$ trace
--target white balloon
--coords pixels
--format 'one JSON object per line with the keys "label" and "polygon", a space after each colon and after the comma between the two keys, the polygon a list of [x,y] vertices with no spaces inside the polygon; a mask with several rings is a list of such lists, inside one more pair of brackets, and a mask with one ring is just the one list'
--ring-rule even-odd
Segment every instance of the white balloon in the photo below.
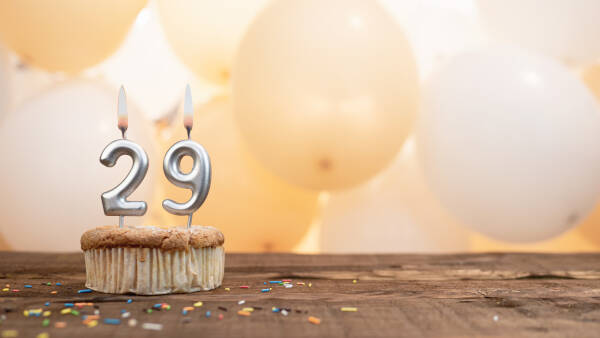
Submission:
{"label": "white balloon", "polygon": [[[2,191],[0,198],[0,232],[11,247],[16,250],[49,251],[71,251],[80,249],[79,239],[82,233],[88,229],[102,225],[117,224],[117,217],[104,216],[100,198],[101,193],[114,187],[125,177],[131,166],[131,159],[126,156],[120,158],[115,167],[109,168],[99,163],[99,155],[108,143],[121,137],[117,125],[116,103],[118,91],[92,82],[74,80],[56,86],[26,103],[6,117],[0,125],[0,155],[2,162],[0,169],[0,184]],[[149,125],[133,106],[129,105],[129,128],[127,135],[129,139],[141,145],[147,152],[151,163],[149,172],[139,188],[130,196],[128,200],[146,200],[151,203],[155,171],[156,163],[162,163],[162,159],[156,156],[154,143]],[[140,224],[144,221],[139,217],[126,217],[126,225]]]}
{"label": "white balloon", "polygon": [[563,66],[549,58],[508,47],[496,47],[480,51],[460,54],[432,76],[424,88],[422,112],[418,125],[417,140],[427,179],[443,204],[467,225],[489,236],[505,241],[534,241],[550,238],[573,226],[592,209],[600,191],[600,112],[594,98],[581,82]]}
{"label": "white balloon", "polygon": [[7,112],[12,103],[11,89],[10,86],[11,81],[10,74],[10,64],[7,50],[0,44],[0,123],[3,117]]}
{"label": "white balloon", "polygon": [[321,239],[321,251],[326,252],[347,253],[370,252],[448,252],[467,251],[469,247],[469,237],[466,230],[448,215],[427,187],[416,157],[413,140],[409,139],[391,166],[377,176],[361,186],[348,190],[332,193],[323,213]]}
{"label": "white balloon", "polygon": [[[104,76],[108,82],[116,86],[124,85],[128,90],[128,98],[136,104],[149,119],[159,119],[165,116],[177,107],[183,96],[184,88],[186,83],[197,82],[192,72],[184,66],[174,53],[167,41],[159,19],[155,2],[151,2],[149,6],[141,10],[132,28],[120,49],[96,69]],[[195,84],[194,89],[200,86]]]}
{"label": "white balloon", "polygon": [[571,64],[583,64],[590,63],[600,58],[600,22],[599,18],[600,10],[600,1],[590,0],[479,0],[478,4],[482,23],[491,36],[505,42],[515,43],[525,48],[534,50],[560,59]]}

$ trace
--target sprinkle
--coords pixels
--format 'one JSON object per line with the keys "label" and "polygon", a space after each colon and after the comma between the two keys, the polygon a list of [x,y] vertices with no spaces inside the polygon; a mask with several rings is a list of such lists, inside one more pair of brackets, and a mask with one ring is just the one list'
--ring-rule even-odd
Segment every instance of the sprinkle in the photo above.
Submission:
{"label": "sprinkle", "polygon": [[339,309],[343,312],[357,312],[357,307],[342,307]]}
{"label": "sprinkle", "polygon": [[42,315],[45,317],[47,317],[51,315],[51,311],[44,311]]}
{"label": "sprinkle", "polygon": [[269,284],[278,284],[282,283],[282,281],[269,281]]}
{"label": "sprinkle", "polygon": [[226,308],[222,306],[218,306],[218,309],[226,312],[228,311],[227,308]]}
{"label": "sprinkle", "polygon": [[42,321],[42,326],[45,327],[49,326],[50,322],[50,319],[47,318]]}
{"label": "sprinkle", "polygon": [[129,319],[128,324],[129,327],[135,327],[137,324],[137,320],[132,318],[133,319]]}
{"label": "sprinkle", "polygon": [[50,305],[50,302],[47,302],[43,305],[48,306]]}
{"label": "sprinkle", "polygon": [[263,282],[264,285],[268,284],[266,283],[268,282]]}
{"label": "sprinkle", "polygon": [[2,291],[4,292],[8,292],[9,290],[9,288],[3,288]]}
{"label": "sprinkle", "polygon": [[52,283],[48,282],[44,285],[51,286],[51,284]]}
{"label": "sprinkle", "polygon": [[116,318],[108,318],[104,319],[104,321],[105,324],[114,325],[119,325],[121,322],[121,320]]}
{"label": "sprinkle", "polygon": [[64,306],[70,308],[74,307],[74,304],[72,303],[64,303]]}
{"label": "sprinkle", "polygon": [[251,314],[252,313],[245,311],[241,310],[237,312],[239,314],[237,315],[246,316],[250,316]]}
{"label": "sprinkle", "polygon": [[49,334],[47,332],[44,332],[40,333],[37,335],[36,334],[36,338],[49,338]]}
{"label": "sprinkle", "polygon": [[18,331],[16,330],[3,330],[2,333],[2,338],[13,338],[18,336]]}
{"label": "sprinkle", "polygon": [[55,322],[54,325],[55,328],[65,328],[67,325],[67,323],[65,322]]}
{"label": "sprinkle", "polygon": [[92,320],[86,324],[88,328],[92,328],[98,325],[98,321],[96,320]]}
{"label": "sprinkle", "polygon": [[24,285],[25,288],[32,288],[32,285]]}
{"label": "sprinkle", "polygon": [[92,321],[95,320],[99,319],[99,316],[95,315],[88,315],[90,316],[85,316],[86,318],[85,317],[82,323],[84,324],[87,324]]}
{"label": "sprinkle", "polygon": [[208,319],[211,315],[211,311],[206,311],[205,315]]}
{"label": "sprinkle", "polygon": [[101,312],[97,309],[94,310],[94,315],[99,315],[100,313]]}
{"label": "sprinkle", "polygon": [[55,285],[58,286],[62,286],[62,283],[58,282],[56,282]]}
{"label": "sprinkle", "polygon": [[356,284],[357,282],[357,281],[355,278],[352,282],[354,283],[352,284]]}
{"label": "sprinkle", "polygon": [[159,310],[162,306],[162,304],[160,303],[156,303],[158,304],[154,304],[153,307],[154,308],[159,308]]}
{"label": "sprinkle", "polygon": [[499,319],[499,316],[498,315],[494,315],[493,318],[493,319],[496,323]]}
{"label": "sprinkle", "polygon": [[128,318],[132,315],[131,314],[130,312],[126,312],[122,313],[121,317],[124,318]]}
{"label": "sprinkle", "polygon": [[246,285],[242,285],[242,286],[239,287],[243,289],[247,289],[250,287]]}
{"label": "sprinkle", "polygon": [[219,320],[222,320],[224,318],[223,314],[219,314],[218,317]]}
{"label": "sprinkle", "polygon": [[64,308],[66,309],[62,309],[60,313],[64,315],[64,314],[68,314],[71,313],[72,309],[70,308]]}
{"label": "sprinkle", "polygon": [[143,310],[147,312],[146,313],[150,314],[154,311],[151,309],[147,309]]}
{"label": "sprinkle", "polygon": [[281,309],[281,314],[285,316],[289,315],[288,314],[288,311],[284,309],[282,311]]}
{"label": "sprinkle", "polygon": [[184,307],[183,310],[189,311],[193,311],[195,308],[191,306],[186,306],[188,307]]}
{"label": "sprinkle", "polygon": [[285,288],[291,288],[294,286],[291,284],[284,284]]}
{"label": "sprinkle", "polygon": [[142,326],[143,329],[150,330],[159,331],[163,329],[163,325],[158,323],[143,323]]}
{"label": "sprinkle", "polygon": [[188,314],[188,310],[183,309],[182,311],[182,315],[187,315]]}
{"label": "sprinkle", "polygon": [[312,287],[312,283],[309,282],[308,286],[311,287]]}
{"label": "sprinkle", "polygon": [[24,316],[28,317],[29,315],[29,311],[28,310],[24,310],[23,315],[24,313]]}
{"label": "sprinkle", "polygon": [[52,291],[49,293],[53,294],[57,294],[57,291]]}
{"label": "sprinkle", "polygon": [[127,302],[128,304],[132,303],[133,300],[132,299],[128,299]]}
{"label": "sprinkle", "polygon": [[313,324],[318,325],[321,323],[321,319],[317,318],[318,317],[309,316],[308,319],[309,322]]}
{"label": "sprinkle", "polygon": [[281,281],[286,282],[290,282],[293,280],[289,279],[284,279]]}
{"label": "sprinkle", "polygon": [[231,288],[227,287],[226,286],[225,291],[230,291],[230,289]]}
{"label": "sprinkle", "polygon": [[238,300],[238,305],[242,305],[245,304],[245,300],[240,300],[239,302]]}
{"label": "sprinkle", "polygon": [[163,309],[170,310],[171,308],[171,306],[169,304],[163,303],[161,307],[161,309]]}
{"label": "sprinkle", "polygon": [[80,312],[76,310],[72,310],[71,313],[72,315],[79,316]]}
{"label": "sprinkle", "polygon": [[261,292],[268,292],[272,289],[267,288],[266,289],[262,289]]}
{"label": "sprinkle", "polygon": [[93,291],[90,289],[81,289],[83,290],[78,290],[78,293],[90,293]]}
{"label": "sprinkle", "polygon": [[272,307],[272,312],[276,313],[280,312],[280,309],[276,307]]}
{"label": "sprinkle", "polygon": [[251,312],[255,311],[254,310],[254,308],[250,307],[246,307],[242,309],[242,311]]}
{"label": "sprinkle", "polygon": [[17,289],[13,289],[12,292],[18,292],[21,290]]}
{"label": "sprinkle", "polygon": [[194,307],[199,307],[203,306],[203,302],[201,301],[199,301],[193,304]]}

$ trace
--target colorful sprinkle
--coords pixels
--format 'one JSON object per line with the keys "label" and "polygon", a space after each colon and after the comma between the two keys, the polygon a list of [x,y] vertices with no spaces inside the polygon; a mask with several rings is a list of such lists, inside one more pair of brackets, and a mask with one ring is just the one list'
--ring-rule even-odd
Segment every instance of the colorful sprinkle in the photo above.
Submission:
{"label": "colorful sprinkle", "polygon": [[2,333],[1,337],[4,338],[13,338],[18,336],[18,331],[16,330],[3,330]]}
{"label": "colorful sprinkle", "polygon": [[56,282],[55,285],[58,286],[62,286],[62,283],[58,282]]}
{"label": "colorful sprinkle", "polygon": [[163,325],[158,323],[143,323],[142,326],[143,329],[150,330],[159,331],[163,329]]}
{"label": "colorful sprinkle", "polygon": [[102,321],[106,324],[113,325],[119,325],[121,322],[121,320],[117,318],[107,318]]}
{"label": "colorful sprinkle", "polygon": [[237,315],[246,316],[250,316],[251,314],[252,313],[245,311],[241,310],[237,312],[239,314]]}
{"label": "colorful sprinkle", "polygon": [[64,303],[64,306],[67,307],[71,308],[75,306],[74,305],[73,303]]}
{"label": "colorful sprinkle", "polygon": [[49,282],[48,281],[45,285],[49,286],[53,285]]}
{"label": "colorful sprinkle", "polygon": [[49,293],[53,294],[57,294],[57,291],[52,291]]}
{"label": "colorful sprinkle", "polygon": [[284,279],[281,281],[286,282],[290,282],[293,280],[289,279]]}
{"label": "colorful sprinkle", "polygon": [[287,288],[291,288],[294,286],[291,284],[284,284],[284,287]]}
{"label": "colorful sprinkle", "polygon": [[90,321],[86,324],[88,328],[92,328],[98,325],[98,321],[96,320],[92,320]]}
{"label": "colorful sprinkle", "polygon": [[72,315],[79,316],[80,312],[76,310],[72,310],[71,313]]}
{"label": "colorful sprinkle", "polygon": [[24,285],[25,288],[32,288],[32,285]]}
{"label": "colorful sprinkle", "polygon": [[50,319],[47,318],[42,321],[42,326],[45,327],[49,326],[50,322]]}
{"label": "colorful sprinkle", "polygon": [[298,282],[295,284],[300,285],[305,285],[305,283],[303,282]]}
{"label": "colorful sprinkle", "polygon": [[62,309],[60,313],[64,315],[64,314],[68,314],[71,313],[72,309],[70,308],[64,308],[66,309]]}
{"label": "colorful sprinkle", "polygon": [[321,319],[317,318],[318,317],[309,316],[308,319],[309,322],[313,324],[318,325],[321,323]]}
{"label": "colorful sprinkle", "polygon": [[195,308],[191,306],[186,306],[188,307],[184,307],[183,310],[189,311],[193,311]]}
{"label": "colorful sprinkle", "polygon": [[357,282],[357,281],[355,278],[352,282],[354,283],[352,284],[356,284]]}
{"label": "colorful sprinkle", "polygon": [[43,305],[48,306],[50,305],[50,302],[47,302]]}
{"label": "colorful sprinkle", "polygon": [[4,292],[8,292],[9,290],[9,288],[3,288],[2,291]]}
{"label": "colorful sprinkle", "polygon": [[199,302],[196,302],[192,305],[195,307],[199,307],[203,306],[203,302],[201,301],[197,301]]}
{"label": "colorful sprinkle", "polygon": [[265,289],[261,289],[261,292],[268,292],[272,289],[266,288]]}
{"label": "colorful sprinkle", "polygon": [[239,287],[243,289],[247,289],[250,287],[246,285],[242,285],[242,286]]}
{"label": "colorful sprinkle", "polygon": [[187,315],[188,314],[188,310],[183,309],[182,311],[182,315]]}
{"label": "colorful sprinkle", "polygon": [[340,310],[344,312],[357,312],[358,309],[355,307],[341,307],[341,309]]}
{"label": "colorful sprinkle", "polygon": [[205,315],[208,319],[211,315],[211,311],[206,311]]}
{"label": "colorful sprinkle", "polygon": [[281,311],[280,308],[274,307],[272,307],[272,312],[277,313]]}
{"label": "colorful sprinkle", "polygon": [[231,288],[227,287],[226,286],[225,291],[230,291],[230,289]]}
{"label": "colorful sprinkle", "polygon": [[55,328],[65,328],[67,325],[67,323],[65,322],[55,322],[54,325]]}
{"label": "colorful sprinkle", "polygon": [[221,320],[225,317],[224,316],[223,314],[219,314],[218,317],[219,320]]}
{"label": "colorful sprinkle", "polygon": [[129,318],[131,315],[131,313],[129,312],[123,312],[121,316],[123,318]]}
{"label": "colorful sprinkle", "polygon": [[278,284],[282,283],[282,281],[269,281],[269,284]]}
{"label": "colorful sprinkle", "polygon": [[240,300],[239,302],[238,300],[238,305],[242,305],[245,304],[245,300]]}
{"label": "colorful sprinkle", "polygon": [[251,312],[255,311],[254,310],[254,308],[250,307],[246,307],[242,309],[242,311]]}
{"label": "colorful sprinkle", "polygon": [[308,286],[311,287],[312,287],[312,283],[309,282]]}
{"label": "colorful sprinkle", "polygon": [[49,334],[47,332],[44,332],[40,333],[37,335],[36,334],[36,338],[49,338]]}
{"label": "colorful sprinkle", "polygon": [[129,327],[135,327],[137,324],[137,320],[132,318],[133,319],[129,319],[128,324]]}
{"label": "colorful sprinkle", "polygon": [[47,317],[51,315],[51,311],[44,311],[42,315],[45,317]]}
{"label": "colorful sprinkle", "polygon": [[288,314],[288,311],[284,309],[282,311],[281,309],[281,314],[285,316],[289,315]]}
{"label": "colorful sprinkle", "polygon": [[12,292],[18,292],[21,290],[17,289],[13,289]]}
{"label": "colorful sprinkle", "polygon": [[78,293],[90,293],[93,291],[90,289],[81,289],[83,290],[78,290]]}
{"label": "colorful sprinkle", "polygon": [[132,299],[128,299],[127,302],[128,304],[132,303],[133,300]]}

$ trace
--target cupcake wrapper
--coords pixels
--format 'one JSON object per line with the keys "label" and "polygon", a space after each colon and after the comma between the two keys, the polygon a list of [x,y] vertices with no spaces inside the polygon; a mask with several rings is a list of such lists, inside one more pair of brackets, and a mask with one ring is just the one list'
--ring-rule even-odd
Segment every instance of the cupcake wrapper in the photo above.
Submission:
{"label": "cupcake wrapper", "polygon": [[129,293],[144,295],[155,295],[173,293],[187,293],[213,289],[221,285],[224,273],[224,250],[222,246],[216,247],[192,248],[187,251],[181,250],[167,251],[156,248],[116,248],[92,249],[84,251],[86,270],[86,287],[100,292],[120,294]]}

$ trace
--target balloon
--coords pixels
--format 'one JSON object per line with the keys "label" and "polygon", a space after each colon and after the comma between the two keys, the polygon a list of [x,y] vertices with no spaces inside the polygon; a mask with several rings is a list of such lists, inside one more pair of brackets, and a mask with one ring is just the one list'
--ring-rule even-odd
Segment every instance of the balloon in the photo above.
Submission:
{"label": "balloon", "polygon": [[497,47],[457,56],[438,72],[432,75],[424,90],[422,112],[417,135],[424,168],[429,183],[443,204],[465,224],[495,239],[514,242],[538,241],[550,238],[577,224],[592,208],[600,192],[600,115],[599,106],[583,84],[568,70],[552,59],[507,47]]}
{"label": "balloon", "polygon": [[8,57],[7,52],[0,44],[0,123],[3,117],[7,112],[12,103],[12,98],[10,85],[11,81],[10,74],[11,74],[10,67],[10,63]]}
{"label": "balloon", "polygon": [[188,66],[200,76],[216,84],[227,84],[230,78],[233,58],[239,43],[248,25],[260,10],[267,4],[268,0],[223,0],[219,1],[199,0],[159,0],[159,7],[161,19],[168,39],[175,51]]}
{"label": "balloon", "polygon": [[252,152],[268,168],[281,177],[297,185],[313,189],[337,189],[353,186],[370,178],[391,162],[409,133],[417,107],[418,83],[415,62],[408,43],[399,25],[375,1],[347,0],[333,0],[329,1],[308,0],[304,1],[277,1],[259,15],[250,27],[240,46],[234,69],[233,100],[237,122]]}
{"label": "balloon", "polygon": [[390,167],[366,183],[356,188],[340,192],[332,193],[330,199],[323,212],[321,241],[323,252],[365,252],[369,253],[380,252],[449,252],[466,251],[469,247],[469,239],[467,231],[449,216],[429,190],[425,183],[414,152],[414,143],[410,139]]}
{"label": "balloon", "polygon": [[25,62],[52,71],[64,71],[70,73],[76,73],[103,60],[116,50],[122,41],[140,9],[145,6],[147,0],[132,0],[124,1],[116,0],[94,1],[62,0],[48,1],[26,0],[9,0],[0,2],[0,39],[20,55]]}
{"label": "balloon", "polygon": [[522,47],[540,52],[550,56],[558,58],[570,64],[585,64],[597,60],[600,56],[600,22],[597,17],[600,12],[600,2],[595,0],[506,0],[502,1],[492,0],[479,0],[478,5],[482,24],[492,37],[505,42],[515,43]]}
{"label": "balloon", "polygon": [[[225,234],[227,252],[236,251],[254,252],[265,251],[289,251],[305,234],[317,210],[317,194],[294,187],[269,174],[262,168],[246,153],[234,124],[230,101],[221,97],[209,102],[195,110],[195,118],[191,138],[205,147],[211,159],[212,169],[212,182],[207,199],[194,215],[192,223],[217,227]],[[168,198],[180,203],[188,200],[191,191],[174,186],[163,177],[160,182],[163,189],[163,199]],[[177,130],[172,138],[164,144],[163,153],[176,142],[187,137],[183,125],[178,123],[175,127]],[[182,225],[187,223],[187,216],[176,216],[163,212],[161,223]],[[191,167],[191,162],[185,157],[182,165],[184,172]]]}
{"label": "balloon", "polygon": [[[102,225],[117,224],[119,218],[104,216],[99,194],[116,186],[127,174],[131,165],[131,159],[126,156],[120,158],[115,167],[109,168],[99,163],[100,153],[107,144],[121,136],[117,126],[117,91],[96,83],[80,80],[73,80],[56,86],[32,99],[7,116],[0,125],[0,155],[3,160],[0,169],[0,184],[3,192],[0,198],[0,232],[11,247],[16,250],[45,251],[74,251],[80,248],[79,238],[85,230]],[[146,200],[151,203],[153,182],[156,170],[152,169],[161,158],[157,156],[149,124],[144,121],[140,113],[130,103],[128,138],[142,146],[148,154],[151,164],[145,179],[128,200]],[[142,217],[125,217],[125,224],[130,225],[144,224]],[[157,208],[149,204],[149,210]]]}
{"label": "balloon", "polygon": [[166,117],[179,103],[182,98],[181,87],[172,85],[189,83],[194,81],[194,74],[184,66],[171,49],[159,21],[157,7],[154,1],[146,8],[142,9],[121,48],[111,57],[99,66],[100,71],[107,81],[116,86],[124,85],[128,90],[128,97],[151,119],[158,119]]}

